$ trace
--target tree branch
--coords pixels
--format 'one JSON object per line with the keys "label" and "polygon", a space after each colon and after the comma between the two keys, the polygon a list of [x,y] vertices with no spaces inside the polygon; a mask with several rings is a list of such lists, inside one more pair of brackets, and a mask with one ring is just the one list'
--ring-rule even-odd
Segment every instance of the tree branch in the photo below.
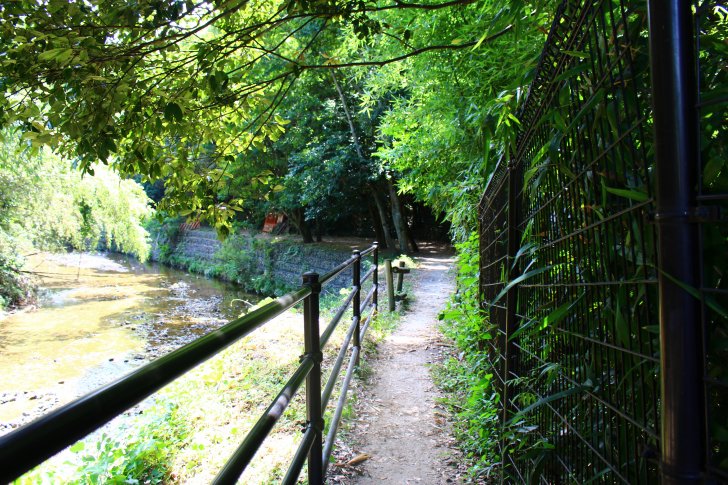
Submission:
{"label": "tree branch", "polygon": [[360,61],[340,63],[307,65],[299,65],[299,69],[332,69],[352,67],[371,66],[382,66],[393,63],[402,61],[426,52],[432,51],[455,50],[459,50],[492,41],[498,38],[512,30],[513,26],[510,25],[502,30],[480,41],[474,41],[461,44],[437,45],[428,46],[413,50],[405,54],[387,59],[376,61]]}

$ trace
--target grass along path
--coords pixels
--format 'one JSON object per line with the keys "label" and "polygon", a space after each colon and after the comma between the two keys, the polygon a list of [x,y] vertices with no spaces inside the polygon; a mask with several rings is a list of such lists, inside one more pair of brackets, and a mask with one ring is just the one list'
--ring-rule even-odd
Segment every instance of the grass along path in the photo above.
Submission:
{"label": "grass along path", "polygon": [[[456,462],[452,457],[454,444],[444,414],[437,403],[439,392],[433,383],[428,366],[439,359],[442,337],[437,327],[439,313],[454,290],[454,276],[451,270],[455,255],[443,252],[418,258],[419,268],[412,271],[414,300],[402,318],[399,328],[378,346],[378,356],[371,363],[371,377],[368,385],[359,392],[356,416],[349,433],[353,440],[351,455],[354,462],[364,459],[359,464],[341,462],[332,468],[334,482],[357,484],[383,483],[400,484],[436,484],[452,482],[457,475]],[[380,299],[382,306],[386,305],[385,298]]]}

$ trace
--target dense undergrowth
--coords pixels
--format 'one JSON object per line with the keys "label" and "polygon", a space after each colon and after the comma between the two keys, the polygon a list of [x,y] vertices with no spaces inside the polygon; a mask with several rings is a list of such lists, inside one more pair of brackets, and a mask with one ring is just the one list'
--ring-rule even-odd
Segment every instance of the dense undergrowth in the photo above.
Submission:
{"label": "dense undergrowth", "polygon": [[500,418],[498,414],[499,393],[492,384],[493,376],[489,353],[483,347],[483,343],[493,338],[482,319],[478,299],[478,281],[479,265],[477,233],[472,233],[468,240],[455,246],[458,251],[457,270],[457,290],[440,316],[444,334],[456,344],[457,351],[436,368],[434,374],[437,385],[445,391],[444,401],[454,419],[454,429],[461,448],[470,463],[469,474],[476,481],[487,478],[497,467],[500,459],[497,448],[500,437]]}

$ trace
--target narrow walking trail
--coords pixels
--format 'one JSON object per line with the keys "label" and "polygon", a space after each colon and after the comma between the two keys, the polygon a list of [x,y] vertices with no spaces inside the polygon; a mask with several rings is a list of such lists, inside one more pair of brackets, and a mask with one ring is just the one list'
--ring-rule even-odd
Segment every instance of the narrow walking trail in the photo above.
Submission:
{"label": "narrow walking trail", "polygon": [[443,343],[437,327],[438,315],[454,290],[454,276],[451,270],[454,260],[453,253],[439,253],[417,258],[420,267],[411,273],[414,283],[414,299],[405,313],[397,330],[378,346],[378,354],[372,362],[372,376],[359,395],[356,419],[350,434],[353,439],[352,455],[367,459],[352,467],[355,473],[347,473],[347,477],[338,477],[337,483],[364,484],[437,484],[454,482],[457,462],[451,457],[453,443],[444,414],[435,401],[439,394],[431,378],[428,365],[438,360]]}

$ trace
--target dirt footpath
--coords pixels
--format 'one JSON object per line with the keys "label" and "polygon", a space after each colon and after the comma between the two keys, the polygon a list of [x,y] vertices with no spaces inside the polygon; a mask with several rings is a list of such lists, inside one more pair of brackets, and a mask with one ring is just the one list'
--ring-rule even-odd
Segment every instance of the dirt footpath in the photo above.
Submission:
{"label": "dirt footpath", "polygon": [[[357,417],[349,434],[353,440],[350,457],[364,460],[358,464],[333,468],[334,476],[331,482],[357,484],[436,484],[457,482],[457,460],[452,439],[443,409],[436,402],[439,393],[431,378],[429,364],[437,361],[442,349],[441,335],[437,329],[438,315],[454,290],[454,278],[452,268],[455,255],[440,253],[417,258],[420,268],[413,270],[415,298],[402,318],[401,326],[378,347],[379,352],[372,364],[372,377],[359,393]],[[337,468],[346,474],[337,476]]]}

